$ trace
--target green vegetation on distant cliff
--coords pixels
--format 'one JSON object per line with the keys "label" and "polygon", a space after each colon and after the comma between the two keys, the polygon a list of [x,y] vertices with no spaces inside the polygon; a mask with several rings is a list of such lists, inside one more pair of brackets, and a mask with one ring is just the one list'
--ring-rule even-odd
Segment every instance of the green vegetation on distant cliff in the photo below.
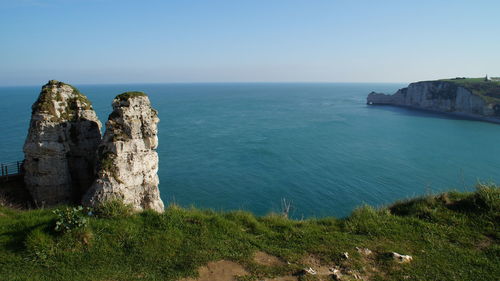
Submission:
{"label": "green vegetation on distant cliff", "polygon": [[[229,260],[244,266],[249,274],[240,280],[259,280],[265,277],[290,275],[309,265],[307,260],[314,259],[325,265],[337,265],[344,272],[356,272],[367,280],[497,280],[500,275],[500,191],[499,187],[480,185],[475,193],[451,192],[400,202],[386,208],[361,207],[344,219],[328,218],[294,221],[281,215],[258,217],[244,211],[226,212],[180,208],[172,204],[163,214],[147,211],[131,215],[130,210],[115,202],[96,210],[89,217],[86,212],[70,214],[71,221],[56,216],[51,209],[23,211],[0,207],[0,275],[2,280],[174,280],[188,276],[196,276],[196,269],[210,261]],[[251,257],[257,251],[263,251],[286,261],[279,265],[261,265]],[[413,261],[404,265],[393,260],[391,252],[412,255]],[[59,232],[54,229],[58,223],[71,226],[69,231]],[[368,256],[357,251],[355,247],[366,247],[373,252]],[[313,275],[298,276],[298,280],[319,280]],[[86,223],[72,223],[79,216],[86,216]],[[349,258],[342,257],[344,252],[348,252]],[[352,276],[344,280],[353,280]]]}
{"label": "green vegetation on distant cliff", "polygon": [[450,82],[462,87],[466,88],[474,94],[480,96],[490,103],[495,103],[500,104],[500,81],[485,81],[485,78],[454,78],[452,79],[443,79],[438,81],[443,81]]}
{"label": "green vegetation on distant cliff", "polygon": [[116,96],[115,99],[119,99],[120,101],[124,101],[129,99],[131,98],[143,96],[148,96],[143,92],[135,91],[131,91],[129,92],[125,92],[121,94]]}

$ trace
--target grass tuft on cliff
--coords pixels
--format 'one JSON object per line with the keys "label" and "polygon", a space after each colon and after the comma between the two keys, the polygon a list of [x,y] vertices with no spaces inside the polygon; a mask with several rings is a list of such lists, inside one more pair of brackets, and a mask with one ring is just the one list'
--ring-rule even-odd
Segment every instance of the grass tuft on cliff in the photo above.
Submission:
{"label": "grass tuft on cliff", "polygon": [[[498,280],[500,273],[500,187],[480,184],[475,192],[450,192],[402,201],[381,209],[364,206],[354,211],[349,217],[341,219],[331,218],[292,220],[279,215],[257,217],[244,211],[216,212],[211,210],[187,209],[172,205],[162,214],[149,211],[131,214],[129,209],[114,201],[88,217],[87,226],[63,233],[54,231],[56,219],[52,209],[22,211],[0,206],[0,280],[175,280],[188,276],[196,276],[196,269],[210,261],[231,260],[244,266],[251,273],[243,280],[260,280],[264,278],[292,274],[304,267],[303,258],[312,256],[324,263],[338,265],[347,270],[355,270],[367,280]],[[258,265],[251,257],[257,251],[264,251],[290,263],[275,267]],[[391,252],[412,255],[413,261],[406,264],[396,263],[390,256]],[[357,252],[356,247],[368,247],[373,253],[368,258]],[[342,252],[349,252],[349,259],[342,259]],[[298,280],[308,280],[304,275]]]}
{"label": "grass tuft on cliff", "polygon": [[131,98],[137,97],[148,96],[143,92],[135,91],[131,91],[129,92],[125,92],[116,96],[115,99],[119,99],[121,101],[125,101]]}
{"label": "grass tuft on cliff", "polygon": [[[92,104],[88,98],[83,94],[75,87],[69,84],[55,80],[50,80],[47,84],[43,86],[41,91],[37,100],[32,107],[32,114],[36,111],[44,112],[53,116],[53,121],[56,122],[64,120],[70,120],[76,117],[75,112],[80,108],[86,110],[92,110]],[[58,103],[62,101],[61,95],[59,92],[53,93],[53,87],[59,87],[66,86],[70,87],[73,91],[74,97],[67,101],[67,107],[65,111],[61,112],[60,117],[61,118],[57,118],[58,114],[56,113],[56,109],[54,103]]]}

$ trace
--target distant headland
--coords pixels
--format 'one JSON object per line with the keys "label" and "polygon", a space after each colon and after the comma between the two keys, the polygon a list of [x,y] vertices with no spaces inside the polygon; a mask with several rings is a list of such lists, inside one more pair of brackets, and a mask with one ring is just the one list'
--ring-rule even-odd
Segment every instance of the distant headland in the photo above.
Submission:
{"label": "distant headland", "polygon": [[483,78],[471,78],[459,77],[451,79],[444,79],[432,81],[423,81],[409,84],[408,87],[400,89],[392,95],[373,92],[368,95],[367,100],[367,105],[390,105],[401,106],[444,113],[496,123],[500,123],[500,78],[495,77],[489,78],[487,76]]}

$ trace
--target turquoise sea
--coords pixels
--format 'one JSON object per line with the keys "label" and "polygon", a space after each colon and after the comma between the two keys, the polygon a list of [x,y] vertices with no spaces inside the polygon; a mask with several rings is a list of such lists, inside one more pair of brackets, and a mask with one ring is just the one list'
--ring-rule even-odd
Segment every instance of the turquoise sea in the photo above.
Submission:
{"label": "turquoise sea", "polygon": [[[292,213],[295,218],[348,215],[353,209],[363,204],[381,206],[399,199],[450,189],[470,190],[477,181],[494,181],[500,184],[500,125],[470,120],[452,118],[444,115],[401,108],[365,105],[367,94],[372,91],[392,93],[404,84],[295,83],[265,83],[203,84],[186,84],[76,85],[92,102],[103,124],[111,110],[111,102],[114,96],[124,91],[137,90],[147,92],[161,119],[159,126],[160,189],[163,202],[219,210],[248,210],[260,215],[279,210],[281,197],[292,201]],[[27,133],[32,104],[38,96],[40,86],[27,87],[0,87],[0,162],[22,160],[22,146]]]}

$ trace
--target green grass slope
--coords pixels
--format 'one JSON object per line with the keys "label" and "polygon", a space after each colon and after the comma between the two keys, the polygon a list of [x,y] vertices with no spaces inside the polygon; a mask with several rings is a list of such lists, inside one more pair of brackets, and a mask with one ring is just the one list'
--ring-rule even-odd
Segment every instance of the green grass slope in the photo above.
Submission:
{"label": "green grass slope", "polygon": [[[208,210],[188,209],[171,206],[162,214],[147,211],[135,214],[130,213],[127,207],[115,202],[102,207],[89,216],[85,215],[83,226],[64,232],[55,230],[57,218],[52,209],[23,211],[0,207],[0,280],[175,280],[188,276],[196,276],[196,269],[210,261],[231,260],[243,265],[249,272],[242,280],[260,280],[265,277],[291,275],[305,266],[301,262],[305,256],[312,256],[326,264],[335,264],[346,270],[354,270],[367,280],[500,280],[500,188],[493,186],[479,185],[477,191],[468,193],[452,192],[403,201],[382,209],[365,206],[356,210],[345,219],[327,218],[296,221],[277,215],[258,217],[246,212],[217,212]],[[279,266],[264,266],[254,262],[251,255],[259,249],[289,262]],[[413,256],[413,261],[405,264],[396,263],[390,255],[391,251]],[[366,247],[374,252],[369,258],[356,251],[356,247]],[[317,280],[315,276],[305,275],[298,280]],[[342,252],[349,252],[349,260],[342,257]],[[74,217],[68,216],[65,221],[71,223]]]}

